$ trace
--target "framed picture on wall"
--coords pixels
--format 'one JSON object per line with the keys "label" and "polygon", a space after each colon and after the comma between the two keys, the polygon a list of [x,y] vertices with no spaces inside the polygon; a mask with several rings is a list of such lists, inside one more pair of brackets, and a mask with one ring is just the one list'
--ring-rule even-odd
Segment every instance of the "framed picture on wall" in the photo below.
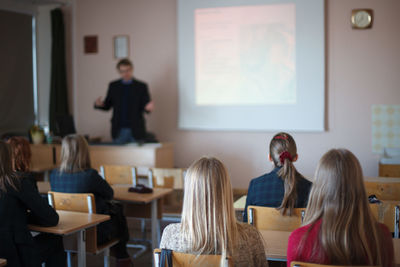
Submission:
{"label": "framed picture on wall", "polygon": [[114,58],[117,59],[125,58],[129,57],[129,36],[127,35],[118,35],[113,37],[113,48]]}

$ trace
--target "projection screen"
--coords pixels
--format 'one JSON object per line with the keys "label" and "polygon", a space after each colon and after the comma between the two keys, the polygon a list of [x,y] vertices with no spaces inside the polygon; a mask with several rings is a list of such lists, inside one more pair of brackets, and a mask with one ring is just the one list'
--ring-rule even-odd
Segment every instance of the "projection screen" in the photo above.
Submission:
{"label": "projection screen", "polygon": [[278,130],[301,131],[324,131],[325,60],[324,41],[324,0],[293,0],[289,1],[253,0],[178,0],[178,75],[179,97],[179,128],[184,129],[215,130]]}

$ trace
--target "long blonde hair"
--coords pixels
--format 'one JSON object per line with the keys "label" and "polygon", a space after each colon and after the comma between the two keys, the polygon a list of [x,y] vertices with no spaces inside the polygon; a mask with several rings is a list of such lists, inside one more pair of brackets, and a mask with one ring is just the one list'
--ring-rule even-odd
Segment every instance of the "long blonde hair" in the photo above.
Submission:
{"label": "long blonde hair", "polygon": [[296,144],[292,136],[288,133],[280,132],[273,137],[270,143],[270,156],[272,159],[275,167],[281,167],[278,172],[278,176],[284,181],[284,196],[281,205],[276,209],[280,210],[282,215],[291,215],[292,212],[297,200],[296,179],[297,170],[293,164],[293,160],[297,157],[297,149]]}
{"label": "long blonde hair", "polygon": [[237,223],[234,212],[232,190],[230,180],[226,169],[222,162],[215,158],[209,157],[203,157],[191,165],[188,170],[185,179],[181,230],[183,235],[189,242],[189,248],[193,253],[202,254],[222,254],[223,256],[232,255],[238,243],[239,237],[239,229],[241,225]]}
{"label": "long blonde hair", "polygon": [[63,172],[72,173],[82,171],[91,168],[89,153],[89,148],[88,144],[86,140],[83,136],[74,134],[65,136],[62,141],[61,156],[61,160],[60,171]]}
{"label": "long blonde hair", "polygon": [[[383,259],[381,248],[383,240],[379,226],[372,214],[368,202],[366,192],[364,186],[362,169],[358,160],[353,153],[345,149],[332,149],[325,154],[319,162],[315,175],[304,220],[304,224],[310,224],[313,226],[318,220],[322,219],[319,235],[319,242],[315,242],[314,248],[315,256],[320,259],[326,256],[331,264],[338,265],[366,265],[364,264],[388,266],[384,264],[387,259]],[[306,234],[301,243],[299,249],[301,251],[308,234]]]}

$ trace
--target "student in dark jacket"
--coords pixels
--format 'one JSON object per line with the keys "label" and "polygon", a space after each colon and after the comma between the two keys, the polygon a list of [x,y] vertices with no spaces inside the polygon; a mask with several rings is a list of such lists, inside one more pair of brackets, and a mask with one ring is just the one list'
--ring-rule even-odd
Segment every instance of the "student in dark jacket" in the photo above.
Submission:
{"label": "student in dark jacket", "polygon": [[26,179],[31,182],[34,187],[37,192],[38,190],[37,184],[34,173],[30,171],[32,154],[29,142],[26,138],[22,137],[12,137],[6,141],[10,145],[12,152],[12,165],[14,170],[20,178]]}
{"label": "student in dark jacket", "polygon": [[48,234],[40,234],[34,237],[31,234],[28,228],[28,224],[35,224],[43,226],[54,226],[58,224],[59,217],[55,211],[39,194],[29,180],[18,178],[12,169],[11,156],[11,148],[5,143],[0,140],[0,246],[0,258],[7,258],[7,266],[18,267],[40,267],[41,263],[45,263],[47,267],[58,267],[66,266],[66,256],[63,246],[62,237]]}
{"label": "student in dark jacket", "polygon": [[291,215],[293,208],[302,208],[306,207],[308,198],[312,183],[306,179],[298,172],[293,164],[298,159],[296,143],[291,135],[282,132],[275,135],[270,143],[269,160],[273,162],[274,168],[271,172],[252,180],[249,186],[243,218],[244,223],[248,221],[247,208],[250,205],[258,206],[275,207],[280,210],[282,215]]}
{"label": "student in dark jacket", "polygon": [[121,59],[117,65],[117,69],[122,79],[120,79],[113,81],[109,84],[107,95],[104,102],[100,96],[96,101],[94,105],[95,109],[101,109],[107,111],[112,108],[113,110],[112,121],[112,137],[115,143],[121,144],[125,143],[146,141],[146,125],[144,115],[144,113],[150,113],[155,106],[151,100],[147,84],[133,78],[133,63],[128,59]]}
{"label": "student in dark jacket", "polygon": [[91,168],[89,153],[89,148],[86,140],[83,136],[77,135],[68,135],[62,140],[61,157],[61,164],[59,170],[53,170],[50,176],[51,190],[56,192],[71,193],[93,193],[95,197],[96,207],[96,213],[103,214],[107,214],[111,216],[111,220],[100,224],[97,228],[97,237],[99,245],[118,237],[121,241],[111,248],[111,253],[117,257],[117,266],[130,266],[131,262],[126,247],[127,242],[129,239],[129,232],[127,226],[126,219],[120,206],[111,201],[113,198],[113,190],[109,184],[99,175],[97,171]]}

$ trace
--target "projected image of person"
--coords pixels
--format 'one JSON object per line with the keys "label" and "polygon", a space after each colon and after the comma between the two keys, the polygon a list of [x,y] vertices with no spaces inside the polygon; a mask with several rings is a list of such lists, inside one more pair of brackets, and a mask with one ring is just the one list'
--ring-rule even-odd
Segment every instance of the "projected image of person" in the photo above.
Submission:
{"label": "projected image of person", "polygon": [[295,4],[281,4],[279,5],[245,6],[198,9],[195,12],[195,71],[196,105],[260,105],[283,104],[296,104],[295,29]]}
{"label": "projected image of person", "polygon": [[296,85],[295,80],[296,76],[295,69],[295,56],[294,33],[287,25],[279,24],[271,24],[269,25],[246,25],[241,28],[240,48],[241,72],[241,81],[240,90],[245,90],[249,93],[254,95],[254,101],[266,101],[276,104],[288,104],[296,102]]}

